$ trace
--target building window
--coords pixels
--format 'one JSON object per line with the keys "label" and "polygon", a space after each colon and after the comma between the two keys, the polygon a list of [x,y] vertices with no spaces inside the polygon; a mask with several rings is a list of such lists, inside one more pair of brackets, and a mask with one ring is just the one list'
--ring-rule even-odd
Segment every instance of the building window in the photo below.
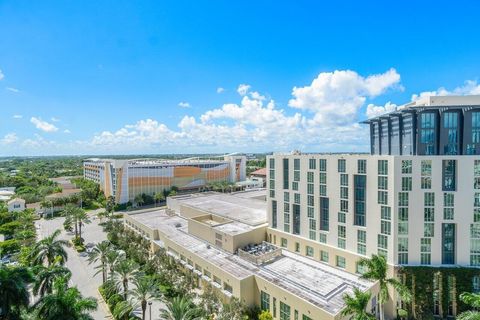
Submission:
{"label": "building window", "polygon": [[292,190],[297,191],[299,190],[299,183],[295,181],[293,181],[292,184]]}
{"label": "building window", "polygon": [[276,318],[277,314],[276,303],[276,299],[274,296],[272,300],[273,308],[273,317]]}
{"label": "building window", "polygon": [[341,223],[346,223],[346,214],[343,212],[338,212],[338,222]]}
{"label": "building window", "polygon": [[480,225],[479,223],[475,223],[470,225],[470,231],[471,229],[470,236],[470,264],[473,266],[480,266]]}
{"label": "building window", "polygon": [[401,165],[402,163],[402,174],[411,174],[412,172],[412,160],[402,160]]}
{"label": "building window", "polygon": [[297,242],[295,242],[295,252],[300,252],[300,244]]}
{"label": "building window", "polygon": [[265,310],[270,311],[270,295],[267,293],[263,291],[261,291],[261,303],[260,305],[262,310]]}
{"label": "building window", "polygon": [[431,239],[429,238],[421,238],[421,264],[424,265],[430,265],[431,263]]}
{"label": "building window", "polygon": [[408,264],[408,238],[398,238],[398,263],[401,264]]}
{"label": "building window", "polygon": [[314,219],[309,219],[309,239],[312,240],[316,240],[316,220]]}
{"label": "building window", "polygon": [[476,294],[480,293],[480,276],[473,276],[472,281],[472,292]]}
{"label": "building window", "polygon": [[338,172],[342,173],[346,172],[346,160],[344,159],[338,159]]}
{"label": "building window", "polygon": [[366,176],[362,175],[355,175],[354,178],[354,225],[361,226],[366,226],[366,213],[365,209],[366,205]]}
{"label": "building window", "polygon": [[[310,206],[314,206],[314,196],[312,195],[308,195],[307,198],[307,205]],[[313,185],[312,186],[313,188]]]}
{"label": "building window", "polygon": [[[474,160],[474,189],[478,190],[479,188],[480,190],[480,160]],[[479,113],[480,115],[480,112]],[[479,129],[480,131],[480,128]]]}
{"label": "building window", "polygon": [[362,255],[366,255],[366,231],[362,230],[357,230],[357,253],[358,253]]}
{"label": "building window", "polygon": [[424,237],[434,237],[434,223],[424,223]]}
{"label": "building window", "polygon": [[381,175],[388,175],[388,160],[378,160],[378,174]]}
{"label": "building window", "polygon": [[338,247],[342,249],[345,249],[346,245],[346,239],[345,241],[346,233],[346,227],[342,225],[339,225],[338,228]]}
{"label": "building window", "polygon": [[431,189],[432,182],[431,178],[432,172],[432,161],[430,160],[422,160],[421,163],[421,188],[424,189]]}
{"label": "building window", "polygon": [[381,190],[388,190],[388,177],[386,176],[378,176],[378,189]]}
{"label": "building window", "polygon": [[325,243],[323,244],[327,243],[327,235],[324,233],[319,233],[319,242],[321,243]]}
{"label": "building window", "polygon": [[451,223],[443,223],[442,226],[442,264],[455,264],[455,228],[455,224]]}
{"label": "building window", "polygon": [[290,320],[290,316],[291,312],[290,310],[290,306],[282,302],[280,302],[280,320]]}
{"label": "building window", "polygon": [[307,172],[307,182],[309,183],[313,183],[314,181],[314,172]]}
{"label": "building window", "polygon": [[294,159],[294,170],[299,171],[300,169],[300,159]]}
{"label": "building window", "polygon": [[444,219],[447,220],[453,220],[454,218],[454,194],[452,193],[444,193],[444,210],[443,208],[444,215]]}
{"label": "building window", "polygon": [[328,171],[327,170],[327,160],[325,159],[319,159],[319,171],[324,172]]}
{"label": "building window", "polygon": [[361,264],[358,261],[356,264],[356,273],[361,275],[365,273],[367,271],[367,267],[365,265]]}
{"label": "building window", "polygon": [[292,207],[293,211],[293,234],[295,234],[299,235],[300,233],[300,225],[301,221],[300,210],[300,205],[296,204],[295,203]]}
{"label": "building window", "polygon": [[378,237],[378,248],[383,249],[388,249],[388,237],[384,235],[379,234]]}
{"label": "building window", "polygon": [[388,192],[386,191],[378,191],[378,204],[382,204],[387,205],[388,203]]}
{"label": "building window", "polygon": [[420,130],[420,142],[425,145],[425,155],[431,155],[435,154],[435,148],[434,150],[435,142],[435,113],[421,113]]}
{"label": "building window", "polygon": [[314,255],[314,251],[313,247],[309,246],[306,246],[306,256],[311,257],[315,256]]}
{"label": "building window", "polygon": [[336,266],[340,268],[346,268],[346,259],[344,257],[340,256],[337,255],[336,258]]}
{"label": "building window", "polygon": [[303,315],[302,318],[302,320],[313,320],[313,319],[305,315]]}
{"label": "building window", "polygon": [[287,240],[288,239],[282,238],[281,239],[281,247],[282,247],[286,248],[288,243]]}
{"label": "building window", "polygon": [[367,161],[363,159],[359,159],[358,161],[357,159],[357,172],[360,174],[366,174],[367,166]]}
{"label": "building window", "polygon": [[409,193],[407,192],[399,192],[398,195],[398,205],[401,206],[408,206],[409,204]]}
{"label": "building window", "polygon": [[296,204],[300,204],[300,194],[298,193],[294,193],[294,203]]}
{"label": "building window", "polygon": [[402,177],[402,191],[411,191],[412,189],[412,177]]}
{"label": "building window", "polygon": [[456,160],[444,160],[442,161],[443,167],[443,179],[442,190],[445,191],[455,191],[456,189]]}
{"label": "building window", "polygon": [[272,228],[277,228],[277,201],[273,200],[272,201]]}
{"label": "building window", "polygon": [[289,189],[289,160],[288,158],[284,158],[283,161],[283,189]]}
{"label": "building window", "polygon": [[311,170],[315,170],[316,168],[316,159],[309,159],[309,169]]}
{"label": "building window", "polygon": [[329,230],[329,198],[321,197],[320,200],[320,230],[327,231]]}
{"label": "building window", "polygon": [[424,205],[427,206],[435,206],[435,193],[433,192],[425,192],[424,195]]}
{"label": "building window", "polygon": [[320,259],[323,263],[324,262],[328,263],[329,261],[329,253],[326,251],[321,250],[320,253]]}
{"label": "building window", "polygon": [[447,143],[444,147],[444,154],[449,155],[455,155],[459,153],[457,148],[458,144],[458,112],[447,112],[443,114],[444,128],[447,132]]}

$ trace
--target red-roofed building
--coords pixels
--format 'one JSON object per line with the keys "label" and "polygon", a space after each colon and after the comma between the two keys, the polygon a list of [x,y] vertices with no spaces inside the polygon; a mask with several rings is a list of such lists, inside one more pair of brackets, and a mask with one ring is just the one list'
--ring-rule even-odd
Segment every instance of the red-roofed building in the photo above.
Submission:
{"label": "red-roofed building", "polygon": [[254,181],[261,181],[264,188],[266,185],[267,173],[267,169],[265,168],[261,168],[255,171],[250,174],[250,179]]}

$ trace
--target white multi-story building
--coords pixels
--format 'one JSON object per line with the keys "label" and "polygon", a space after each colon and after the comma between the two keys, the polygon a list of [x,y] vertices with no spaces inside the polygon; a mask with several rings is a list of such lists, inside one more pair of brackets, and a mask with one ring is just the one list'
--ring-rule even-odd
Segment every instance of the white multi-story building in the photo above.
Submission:
{"label": "white multi-story building", "polygon": [[[269,227],[267,232],[269,241],[302,254],[354,273],[362,272],[357,265],[358,259],[376,254],[384,255],[393,272],[401,266],[463,267],[474,268],[480,266],[480,96],[450,97],[429,97],[404,106],[397,111],[366,121],[370,125],[371,139],[371,154],[305,154],[298,152],[286,154],[276,154],[268,157],[267,194]],[[442,316],[455,316],[456,305],[454,300],[445,311],[439,307],[431,312]],[[480,290],[480,270],[475,268],[470,291]],[[392,315],[393,306],[389,306]]]}

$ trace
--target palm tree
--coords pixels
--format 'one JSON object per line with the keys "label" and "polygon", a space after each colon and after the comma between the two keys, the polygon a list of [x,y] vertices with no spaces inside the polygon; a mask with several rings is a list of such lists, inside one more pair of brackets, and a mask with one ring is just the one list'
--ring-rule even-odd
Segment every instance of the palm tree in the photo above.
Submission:
{"label": "palm tree", "polygon": [[128,299],[128,285],[135,277],[138,273],[138,266],[133,260],[121,259],[114,267],[114,279],[116,284],[118,288],[123,288],[124,301]]}
{"label": "palm tree", "polygon": [[79,231],[79,238],[82,239],[82,225],[87,224],[88,224],[92,221],[89,218],[89,217],[83,209],[79,208],[77,208],[75,215],[77,223],[78,221]]}
{"label": "palm tree", "polygon": [[28,283],[33,282],[33,277],[27,268],[22,267],[10,268],[0,264],[0,319],[18,319],[20,314],[20,307],[27,307],[29,303],[29,298]]}
{"label": "palm tree", "polygon": [[57,239],[61,232],[61,231],[57,229],[50,235],[36,243],[31,253],[31,256],[33,265],[42,265],[45,261],[49,267],[56,261],[57,257],[59,257],[58,264],[63,265],[67,261],[68,257],[64,247],[69,245],[66,240],[61,240]]}
{"label": "palm tree", "polygon": [[456,317],[456,319],[461,320],[479,320],[480,318],[480,294],[470,293],[465,292],[460,295],[460,300],[467,305],[468,305],[474,310],[470,310],[463,312]]}
{"label": "palm tree", "polygon": [[107,277],[109,272],[109,278],[113,279],[114,273],[114,269],[116,265],[124,256],[118,251],[113,249],[108,252],[107,252],[105,257],[107,266],[108,266],[107,275]]}
{"label": "palm tree", "polygon": [[134,306],[128,301],[121,301],[116,304],[112,313],[112,314],[116,320],[117,319],[124,320],[122,319],[128,320],[134,309]]}
{"label": "palm tree", "polygon": [[131,296],[136,302],[140,304],[142,311],[142,320],[145,320],[145,316],[148,300],[154,299],[158,299],[160,294],[157,286],[151,277],[143,275],[141,275],[134,278],[132,282],[136,287],[130,291]]}
{"label": "palm tree", "polygon": [[52,293],[54,283],[57,278],[62,277],[68,281],[71,276],[71,271],[67,268],[60,265],[54,264],[48,267],[41,266],[37,266],[34,268],[35,280],[33,288],[33,293],[42,297],[48,294]]}
{"label": "palm tree", "polygon": [[76,237],[78,236],[78,226],[76,217],[76,213],[78,208],[74,205],[72,204],[68,204],[64,207],[64,211],[65,219],[64,225],[74,225],[75,238]]}
{"label": "palm tree", "polygon": [[346,294],[342,297],[345,303],[345,307],[340,314],[345,317],[346,316],[351,316],[350,319],[355,320],[374,320],[375,316],[367,312],[366,309],[370,300],[371,296],[371,292],[363,292],[355,287],[353,290],[353,296]]}
{"label": "palm tree", "polygon": [[195,306],[191,300],[183,296],[177,296],[169,300],[165,301],[165,308],[160,310],[161,314],[161,318],[167,320],[192,320],[196,318],[201,311],[198,307]]}
{"label": "palm tree", "polygon": [[411,294],[408,288],[395,278],[387,278],[387,274],[388,268],[385,257],[378,255],[372,255],[371,259],[365,258],[360,259],[359,264],[361,266],[366,267],[367,271],[362,276],[362,278],[379,282],[379,303],[380,319],[384,320],[384,304],[390,300],[390,295],[388,290],[390,285],[397,292],[403,301],[407,303],[411,301]]}
{"label": "palm tree", "polygon": [[91,297],[84,298],[76,287],[69,288],[65,278],[61,277],[55,280],[52,293],[47,295],[42,298],[34,305],[38,318],[46,320],[66,319],[77,320],[93,320],[93,317],[88,313],[97,309],[97,300]]}
{"label": "palm tree", "polygon": [[105,282],[107,278],[107,256],[110,251],[112,251],[112,247],[110,241],[106,240],[95,245],[92,250],[89,254],[88,258],[89,264],[97,262],[100,262],[100,265],[98,267],[102,273],[102,283],[106,283]]}

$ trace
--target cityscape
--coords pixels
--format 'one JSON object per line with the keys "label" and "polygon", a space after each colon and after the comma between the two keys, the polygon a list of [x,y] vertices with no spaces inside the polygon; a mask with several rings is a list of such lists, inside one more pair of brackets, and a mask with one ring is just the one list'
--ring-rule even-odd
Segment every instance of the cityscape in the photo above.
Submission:
{"label": "cityscape", "polygon": [[290,2],[150,1],[46,2],[0,1],[0,231],[0,320],[305,320],[480,319],[480,44],[475,37],[480,30],[476,17],[480,6],[475,2],[443,3],[422,1],[410,6],[377,2],[318,3],[306,1]]}

